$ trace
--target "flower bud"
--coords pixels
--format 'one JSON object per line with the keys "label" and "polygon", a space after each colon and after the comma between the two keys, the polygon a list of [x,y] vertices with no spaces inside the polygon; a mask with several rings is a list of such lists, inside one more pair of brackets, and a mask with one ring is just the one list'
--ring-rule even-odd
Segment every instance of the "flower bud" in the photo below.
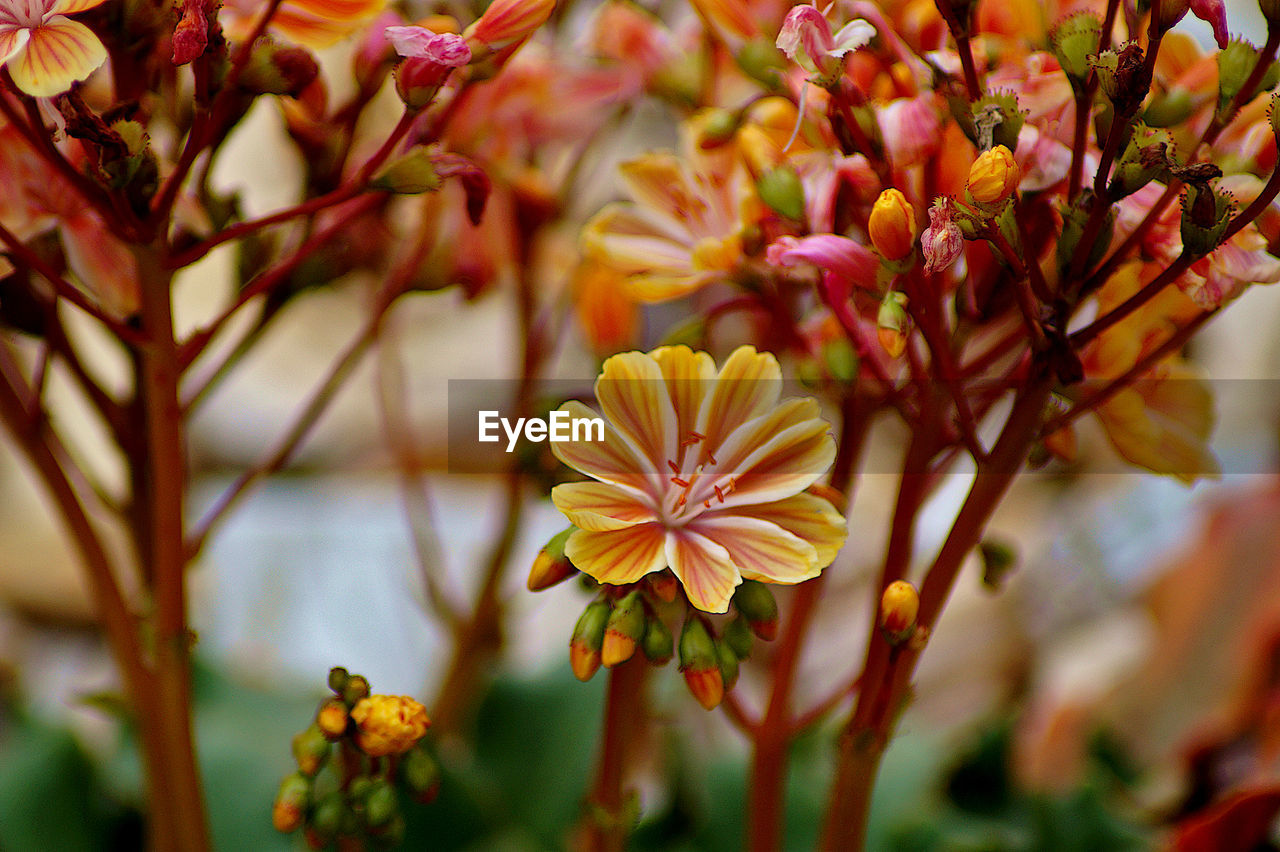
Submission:
{"label": "flower bud", "polygon": [[398,194],[416,194],[438,190],[442,184],[442,179],[437,171],[431,154],[424,147],[417,147],[388,165],[370,182],[370,187]]}
{"label": "flower bud", "polygon": [[643,652],[649,661],[660,666],[665,664],[674,656],[674,640],[670,631],[661,619],[655,617],[648,619],[642,643]]}
{"label": "flower bud", "polygon": [[479,19],[464,31],[464,36],[473,50],[495,52],[526,39],[550,17],[555,5],[555,0],[493,0]]}
{"label": "flower bud", "polygon": [[316,724],[325,737],[331,741],[339,738],[346,732],[349,717],[346,705],[340,699],[332,699],[327,701],[319,708],[316,719]]}
{"label": "flower bud", "polygon": [[755,635],[767,641],[772,641],[777,634],[778,608],[773,594],[765,584],[754,580],[743,580],[734,593],[732,600],[734,607],[747,621],[750,628]]}
{"label": "flower bud", "polygon": [[787,218],[798,221],[804,217],[805,197],[804,188],[797,173],[789,166],[784,165],[761,174],[756,183],[757,192],[761,200],[775,212]]}
{"label": "flower bud", "polygon": [[404,753],[414,746],[425,734],[430,724],[425,708],[414,699],[404,696],[374,695],[360,700],[351,711],[351,717],[358,727],[356,741],[361,750],[373,757]]}
{"label": "flower bud", "polygon": [[[647,578],[650,589],[657,598],[666,603],[670,603],[674,601],[679,591],[679,582],[671,572],[666,571],[649,574]],[[674,345],[668,343],[666,345]]]}
{"label": "flower bud", "polygon": [[998,539],[988,538],[979,543],[979,552],[983,565],[983,574],[982,578],[984,585],[993,590],[999,590],[1005,578],[1014,567],[1016,558],[1012,547],[1006,542]]}
{"label": "flower bud", "polygon": [[1091,69],[1089,57],[1097,51],[1103,21],[1093,12],[1081,11],[1066,17],[1053,26],[1050,32],[1050,41],[1053,53],[1076,91],[1083,91]]}
{"label": "flower bud", "polygon": [[692,616],[685,622],[679,642],[680,668],[690,692],[706,710],[714,709],[723,700],[724,686],[716,644],[700,617]]}
{"label": "flower bud", "polygon": [[740,615],[728,623],[723,631],[721,639],[734,653],[740,659],[748,659],[751,653],[754,638],[745,618]]}
{"label": "flower bud", "polygon": [[896,291],[889,291],[885,296],[880,305],[877,316],[877,338],[885,352],[892,358],[898,358],[905,350],[907,341],[912,328],[912,321],[905,307],[908,301],[906,294]]}
{"label": "flower bud", "polygon": [[315,776],[330,753],[330,742],[318,724],[314,723],[294,737],[291,744],[292,751],[300,771],[306,776]]}
{"label": "flower bud", "polygon": [[914,209],[897,188],[891,188],[883,191],[875,203],[869,218],[868,230],[872,244],[887,260],[900,260],[910,255],[914,248],[916,229]]}
{"label": "flower bud", "polygon": [[249,58],[237,80],[239,86],[249,93],[298,96],[319,74],[317,61],[303,48],[290,45],[278,44],[266,36],[255,42]]}
{"label": "flower bud", "polygon": [[1019,180],[1019,170],[1011,151],[1003,145],[998,145],[992,149],[982,152],[969,169],[968,186],[970,194],[974,200],[982,204],[993,205],[1002,202],[1015,191]]}
{"label": "flower bud", "polygon": [[298,829],[303,823],[310,800],[312,787],[309,779],[300,773],[295,773],[285,777],[282,781],[273,804],[272,813],[272,822],[277,831],[288,833]]}
{"label": "flower bud", "polygon": [[570,663],[576,678],[584,682],[590,680],[601,663],[601,653],[607,622],[610,616],[610,607],[605,600],[595,600],[588,605],[577,622],[570,641]]}
{"label": "flower bud", "polygon": [[375,779],[363,798],[363,807],[364,823],[370,828],[375,829],[385,826],[400,814],[399,800],[394,787],[385,780]]}
{"label": "flower bud", "polygon": [[426,804],[433,800],[438,793],[440,784],[440,771],[437,763],[421,744],[404,754],[399,763],[400,777],[413,798],[420,803]]}
{"label": "flower bud", "polygon": [[362,676],[357,674],[349,677],[343,690],[342,699],[348,706],[352,706],[362,699],[368,696],[371,690],[367,679]]}
{"label": "flower bud", "polygon": [[327,682],[328,687],[337,694],[341,694],[344,690],[350,676],[349,672],[343,667],[332,667],[328,673]]}
{"label": "flower bud", "polygon": [[386,27],[385,34],[402,60],[395,69],[396,90],[403,102],[409,109],[420,109],[430,103],[441,85],[453,69],[467,65],[472,59],[471,50],[461,36],[450,33],[436,33],[422,27],[412,26]]}
{"label": "flower bud", "polygon": [[340,830],[348,809],[345,797],[341,790],[333,790],[318,801],[308,822],[308,834],[314,834],[319,841],[319,845],[312,848],[323,848]]}
{"label": "flower bud", "polygon": [[[1217,112],[1222,119],[1230,119],[1227,110],[1242,89],[1262,56],[1261,52],[1251,44],[1241,39],[1231,39],[1223,50],[1219,51],[1217,55],[1219,86],[1219,97],[1217,105]],[[1244,102],[1251,100],[1260,91],[1272,89],[1276,84],[1280,68],[1275,62],[1271,62],[1256,85],[1255,90],[1245,94]]]}
{"label": "flower bud", "polygon": [[727,643],[722,640],[715,643],[718,663],[723,688],[726,692],[732,690],[738,679],[740,669],[738,656]]}
{"label": "flower bud", "polygon": [[907,581],[899,580],[889,584],[882,594],[880,608],[880,627],[885,633],[890,644],[897,645],[908,639],[915,628],[919,609],[919,596],[914,586]]}
{"label": "flower bud", "polygon": [[549,588],[576,574],[576,570],[564,553],[565,545],[574,528],[570,527],[555,536],[540,550],[531,568],[527,582],[528,591],[537,592]]}
{"label": "flower bud", "polygon": [[607,622],[601,650],[601,663],[607,667],[612,667],[624,662],[632,657],[645,631],[645,620],[643,607],[638,590],[633,590],[615,604],[611,611]]}
{"label": "flower bud", "polygon": [[1184,250],[1196,256],[1206,256],[1220,245],[1233,211],[1234,205],[1229,195],[1217,193],[1205,182],[1199,185],[1189,184],[1184,198],[1181,222],[1181,234]]}

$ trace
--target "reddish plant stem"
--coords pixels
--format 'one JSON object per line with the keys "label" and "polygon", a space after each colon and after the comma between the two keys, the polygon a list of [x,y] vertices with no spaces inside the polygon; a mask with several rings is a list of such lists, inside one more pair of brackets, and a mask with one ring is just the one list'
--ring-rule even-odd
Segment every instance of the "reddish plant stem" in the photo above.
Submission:
{"label": "reddish plant stem", "polygon": [[589,800],[591,808],[585,825],[586,849],[590,852],[623,852],[630,827],[627,823],[623,783],[630,754],[640,736],[644,721],[643,684],[647,669],[647,662],[639,655],[609,670],[602,738],[599,750],[600,758],[595,782]]}
{"label": "reddish plant stem", "polygon": [[[861,690],[853,713],[841,737],[837,769],[827,813],[822,848],[828,852],[846,852],[863,848],[873,786],[877,771],[896,721],[897,711],[905,698],[919,652],[892,647],[878,631],[874,632],[868,649]],[[1012,482],[1036,435],[1052,383],[1048,376],[1035,376],[1018,396],[987,463],[982,465],[947,537],[922,585],[919,624],[929,629],[936,620],[967,554],[977,543],[992,513]]]}
{"label": "reddish plant stem", "polygon": [[[1094,96],[1097,90],[1098,80],[1096,73],[1090,69],[1082,91],[1076,92],[1075,126],[1073,135],[1072,158],[1069,173],[1068,200],[1073,202],[1082,187],[1083,158],[1087,145],[1088,122]],[[1116,16],[1120,0],[1108,0],[1106,12],[1099,38],[1098,55],[1109,49]]]}

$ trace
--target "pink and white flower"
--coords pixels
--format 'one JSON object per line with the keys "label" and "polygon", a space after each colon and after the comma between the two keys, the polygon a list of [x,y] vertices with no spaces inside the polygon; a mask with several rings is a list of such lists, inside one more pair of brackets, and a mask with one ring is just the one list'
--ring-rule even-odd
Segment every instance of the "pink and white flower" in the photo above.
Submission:
{"label": "pink and white flower", "polygon": [[49,97],[67,91],[73,83],[84,80],[106,60],[107,52],[98,37],[88,27],[65,16],[98,6],[104,0],[0,0],[0,62],[6,66],[15,85],[26,94],[38,97]]}
{"label": "pink and white flower", "polygon": [[[679,346],[615,355],[606,361],[594,389],[606,422],[603,441],[557,442],[551,448],[562,462],[595,480],[555,486],[552,501],[576,528],[564,549],[574,566],[605,584],[628,584],[670,566],[693,606],[707,612],[726,612],[735,588],[744,578],[791,585],[813,577],[830,564],[847,536],[847,523],[827,500],[805,492],[833,462],[836,445],[813,399],[780,400],[782,377],[775,357],[746,346],[737,349],[718,372],[710,355]],[[571,401],[560,408],[574,420],[597,417],[595,411]]]}
{"label": "pink and white flower", "polygon": [[925,272],[940,272],[950,267],[959,257],[963,250],[963,235],[955,220],[955,212],[954,205],[950,198],[942,197],[936,199],[929,212],[930,225],[921,236],[921,247],[925,260]]}
{"label": "pink and white flower", "polygon": [[843,69],[845,55],[869,43],[877,31],[871,24],[860,18],[852,20],[834,34],[824,14],[813,6],[808,4],[794,6],[787,15],[776,41],[776,47],[808,72],[826,81],[836,79]]}

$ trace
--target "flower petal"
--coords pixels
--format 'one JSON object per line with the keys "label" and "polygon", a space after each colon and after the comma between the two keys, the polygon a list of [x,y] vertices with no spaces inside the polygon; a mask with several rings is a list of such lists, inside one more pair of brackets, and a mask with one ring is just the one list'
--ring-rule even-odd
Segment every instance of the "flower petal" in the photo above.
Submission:
{"label": "flower petal", "polygon": [[678,438],[685,441],[696,428],[699,409],[716,373],[714,361],[706,352],[695,352],[685,345],[663,347],[652,351],[649,356],[659,364],[676,416]]}
{"label": "flower petal", "polygon": [[729,513],[713,512],[701,516],[688,526],[724,548],[743,578],[788,584],[798,583],[816,576],[825,565],[818,565],[818,555],[814,546],[801,538],[771,522]]}
{"label": "flower petal", "polygon": [[30,37],[30,29],[7,23],[2,23],[0,27],[0,64],[6,62],[26,46]]}
{"label": "flower petal", "polygon": [[641,524],[620,530],[602,531],[578,530],[571,534],[566,544],[565,553],[574,566],[602,583],[623,584],[635,582],[649,573],[662,570],[668,564],[662,527],[656,524]]}
{"label": "flower petal", "polygon": [[600,482],[575,482],[555,486],[551,493],[552,501],[573,525],[581,529],[593,531],[617,530],[657,520],[655,513],[642,495],[638,495],[631,490]]}
{"label": "flower petal", "polygon": [[816,549],[818,567],[825,567],[833,561],[848,536],[848,525],[846,519],[838,513],[828,500],[803,492],[790,497],[767,503],[739,507],[733,510],[735,514],[771,522],[812,544]]}
{"label": "flower petal", "polygon": [[[757,504],[786,498],[801,492],[827,471],[834,460],[835,444],[826,422],[814,417],[787,427],[749,454],[740,464],[726,467],[716,483],[721,487],[720,495],[711,498],[703,492],[691,495],[689,501],[701,500],[722,508]],[[802,403],[810,400],[797,400]]]}
{"label": "flower petal", "polygon": [[106,0],[53,0],[55,1],[47,4],[51,7],[50,11],[54,14],[69,15],[89,10],[102,4]]}
{"label": "flower petal", "polygon": [[665,544],[666,560],[681,583],[691,604],[701,610],[714,613],[726,613],[734,590],[742,580],[726,549],[710,539],[687,528],[667,530]]}
{"label": "flower petal", "polygon": [[107,52],[98,37],[84,25],[61,16],[54,16],[45,24],[32,30],[27,46],[9,59],[8,66],[14,84],[25,93],[38,97],[52,96],[68,90],[74,82],[85,79],[106,60]]}
{"label": "flower petal", "polygon": [[781,391],[781,372],[776,358],[770,353],[758,353],[752,346],[741,346],[733,352],[720,371],[711,394],[704,402],[698,416],[698,430],[705,438],[708,451],[715,454],[731,431],[740,425],[763,414],[776,405]]}
{"label": "flower petal", "polygon": [[638,204],[660,212],[674,221],[697,220],[705,214],[707,205],[691,188],[688,172],[678,158],[668,152],[649,155],[624,163],[620,167],[620,172],[629,192]]}
{"label": "flower petal", "polygon": [[[655,472],[646,473],[648,467],[612,425],[605,422],[604,441],[557,441],[550,444],[553,454],[566,465],[587,476],[647,494],[661,493],[665,477]],[[578,401],[568,401],[557,409],[569,414],[571,421],[598,418],[597,413]]]}
{"label": "flower petal", "polygon": [[676,459],[676,416],[658,362],[642,352],[629,352],[612,356],[604,362],[601,374],[595,384],[596,397],[606,418],[615,426],[622,437],[641,457],[648,460],[651,471],[666,471],[667,461]]}

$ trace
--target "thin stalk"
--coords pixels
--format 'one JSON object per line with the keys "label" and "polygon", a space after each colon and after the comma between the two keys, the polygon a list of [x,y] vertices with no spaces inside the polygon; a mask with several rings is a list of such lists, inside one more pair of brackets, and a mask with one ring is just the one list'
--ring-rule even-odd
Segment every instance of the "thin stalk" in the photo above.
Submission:
{"label": "thin stalk", "polygon": [[648,663],[638,656],[609,670],[604,722],[597,775],[589,801],[591,809],[586,820],[586,849],[590,852],[623,852],[630,827],[626,822],[624,782],[628,758],[633,751],[644,718],[643,685]]}

